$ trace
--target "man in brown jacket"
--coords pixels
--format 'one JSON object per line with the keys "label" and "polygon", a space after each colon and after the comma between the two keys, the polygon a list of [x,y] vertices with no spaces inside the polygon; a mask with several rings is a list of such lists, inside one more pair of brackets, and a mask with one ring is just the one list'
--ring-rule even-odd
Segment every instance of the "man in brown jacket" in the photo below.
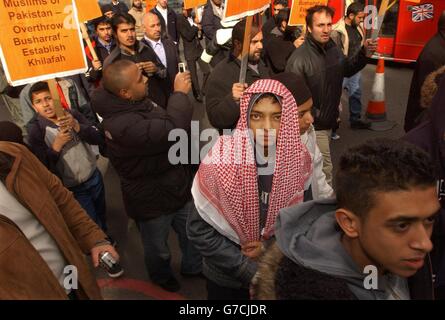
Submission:
{"label": "man in brown jacket", "polygon": [[90,218],[56,176],[50,173],[25,146],[9,142],[0,142],[0,299],[102,299],[100,291],[86,261],[84,254],[91,254],[94,266],[98,266],[98,259],[101,252],[108,251],[118,260],[118,255],[112,246],[106,240],[106,236]]}

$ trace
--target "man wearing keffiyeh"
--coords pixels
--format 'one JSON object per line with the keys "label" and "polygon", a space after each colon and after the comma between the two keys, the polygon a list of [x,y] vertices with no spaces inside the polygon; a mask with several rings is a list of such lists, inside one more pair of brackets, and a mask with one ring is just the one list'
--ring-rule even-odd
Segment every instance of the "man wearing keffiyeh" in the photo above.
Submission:
{"label": "man wearing keffiyeh", "polygon": [[297,105],[291,92],[279,81],[262,79],[257,81],[245,91],[241,99],[240,110],[240,118],[233,136],[221,136],[203,161],[195,178],[192,190],[197,211],[190,216],[187,225],[188,236],[204,256],[203,272],[207,279],[208,299],[248,299],[249,295],[248,290],[251,280],[256,271],[256,258],[260,255],[265,244],[272,236],[275,220],[280,209],[303,201],[305,188],[305,183],[311,174],[311,158],[300,137]]}

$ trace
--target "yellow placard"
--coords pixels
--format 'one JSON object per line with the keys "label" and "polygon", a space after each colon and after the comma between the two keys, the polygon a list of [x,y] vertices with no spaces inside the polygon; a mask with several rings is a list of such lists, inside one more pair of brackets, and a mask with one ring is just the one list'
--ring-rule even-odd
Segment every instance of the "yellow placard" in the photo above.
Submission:
{"label": "yellow placard", "polygon": [[289,24],[291,26],[300,25],[304,25],[306,24],[305,20],[306,14],[307,9],[316,5],[327,5],[328,0],[293,0],[291,9],[290,13]]}
{"label": "yellow placard", "polygon": [[92,20],[94,19],[102,16],[102,11],[101,13],[100,7],[97,1],[93,0],[75,0],[75,2],[77,9],[79,21],[83,22],[86,21]]}
{"label": "yellow placard", "polygon": [[266,10],[270,5],[270,0],[226,0],[225,4],[224,19],[226,21],[240,19],[249,15],[253,15],[259,12]]}
{"label": "yellow placard", "polygon": [[184,0],[184,8],[187,9],[191,9],[206,5],[207,4],[207,0]]}
{"label": "yellow placard", "polygon": [[0,4],[0,56],[8,82],[14,85],[18,85],[59,77],[81,73],[86,71],[86,62],[82,40],[80,36],[76,10],[71,0],[30,0],[22,1],[2,0]]}

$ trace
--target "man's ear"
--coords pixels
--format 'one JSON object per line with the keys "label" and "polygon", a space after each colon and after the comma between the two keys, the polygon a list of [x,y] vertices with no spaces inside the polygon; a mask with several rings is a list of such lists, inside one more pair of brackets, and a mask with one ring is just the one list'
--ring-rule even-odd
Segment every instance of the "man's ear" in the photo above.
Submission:
{"label": "man's ear", "polygon": [[340,209],[337,209],[335,214],[336,218],[336,220],[338,224],[346,235],[350,238],[357,238],[359,235],[359,217],[352,212],[348,210],[343,208],[338,208]]}
{"label": "man's ear", "polygon": [[128,90],[129,89],[120,89],[119,92],[119,96],[126,100],[130,100],[131,99],[131,95]]}

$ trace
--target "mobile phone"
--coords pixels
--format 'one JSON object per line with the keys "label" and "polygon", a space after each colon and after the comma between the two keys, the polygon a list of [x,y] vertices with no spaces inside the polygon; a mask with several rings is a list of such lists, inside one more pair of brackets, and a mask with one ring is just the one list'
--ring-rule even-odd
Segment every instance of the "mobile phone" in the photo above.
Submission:
{"label": "mobile phone", "polygon": [[182,73],[187,71],[187,67],[186,63],[182,62],[178,64],[178,68],[180,73]]}

